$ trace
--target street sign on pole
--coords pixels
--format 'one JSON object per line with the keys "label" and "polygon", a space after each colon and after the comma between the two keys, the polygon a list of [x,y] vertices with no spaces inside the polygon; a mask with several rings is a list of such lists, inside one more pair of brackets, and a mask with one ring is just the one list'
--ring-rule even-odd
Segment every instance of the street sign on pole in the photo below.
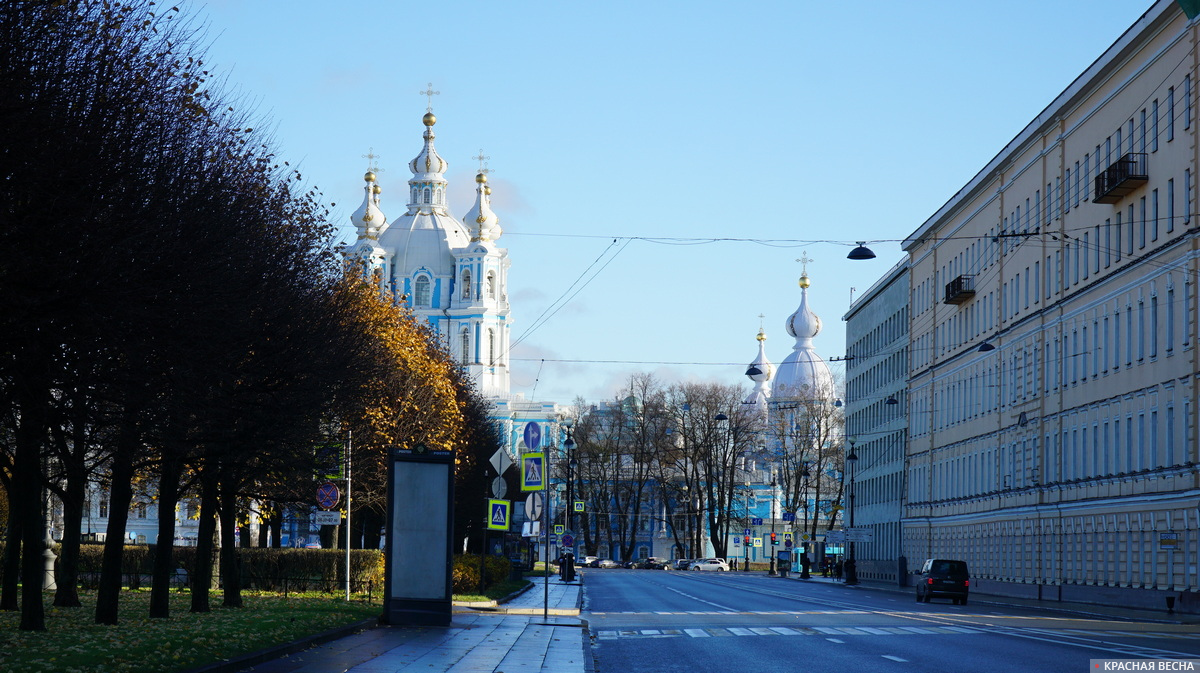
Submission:
{"label": "street sign on pole", "polygon": [[531,451],[535,451],[540,448],[541,440],[541,429],[537,422],[528,422],[524,428],[523,437],[527,448]]}
{"label": "street sign on pole", "polygon": [[491,487],[494,498],[503,498],[507,492],[507,483],[503,477],[496,477],[492,482]]}
{"label": "street sign on pole", "polygon": [[526,518],[532,521],[540,520],[543,507],[543,497],[541,493],[531,493],[527,498],[525,502],[525,510]]}
{"label": "street sign on pole", "polygon": [[541,453],[526,453],[521,456],[521,491],[539,491],[545,489],[545,456]]}
{"label": "street sign on pole", "polygon": [[492,456],[489,460],[490,463],[496,471],[498,475],[502,475],[514,463],[504,448],[499,448]]}
{"label": "street sign on pole", "polygon": [[317,493],[317,504],[325,509],[331,509],[338,503],[340,496],[338,488],[332,483],[325,483],[318,488]]}
{"label": "street sign on pole", "polygon": [[488,508],[489,516],[487,526],[488,529],[508,531],[509,527],[511,501],[504,500],[490,499]]}
{"label": "street sign on pole", "polygon": [[313,518],[314,523],[320,526],[331,525],[340,525],[342,518],[342,514],[338,511],[319,511],[314,513]]}

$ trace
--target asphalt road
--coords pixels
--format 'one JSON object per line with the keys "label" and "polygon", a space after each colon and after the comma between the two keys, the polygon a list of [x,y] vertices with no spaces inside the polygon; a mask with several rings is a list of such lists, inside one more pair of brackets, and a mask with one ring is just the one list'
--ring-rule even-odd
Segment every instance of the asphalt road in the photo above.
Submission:
{"label": "asphalt road", "polygon": [[984,604],[976,599],[961,607],[936,597],[930,604],[917,603],[912,594],[839,584],[805,582],[754,574],[591,569],[586,575],[583,617],[589,621],[597,673],[750,671],[757,672],[804,670],[868,672],[883,671],[966,673],[1088,671],[1090,659],[1200,659],[1200,630],[1196,626],[1122,621]]}

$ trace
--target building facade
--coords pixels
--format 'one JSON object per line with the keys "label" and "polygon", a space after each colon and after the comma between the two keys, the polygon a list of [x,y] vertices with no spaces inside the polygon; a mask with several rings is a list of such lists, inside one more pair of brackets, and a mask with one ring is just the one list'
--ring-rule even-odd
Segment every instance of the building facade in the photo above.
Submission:
{"label": "building facade", "polygon": [[1164,594],[1192,601],[1200,581],[1200,473],[1197,469],[1197,264],[1200,229],[1195,213],[1195,175],[1200,166],[1194,103],[1200,29],[1173,1],[1157,2],[949,201],[905,240],[910,272],[908,431],[903,547],[907,558],[950,557],[966,560],[980,590],[1036,597],[1162,606]]}
{"label": "building facade", "polygon": [[907,437],[907,420],[903,412],[909,366],[909,272],[907,260],[902,260],[855,301],[845,315],[847,344],[845,418],[847,437],[854,438],[854,450],[858,457],[855,466],[855,525],[872,531],[871,542],[856,543],[857,574],[861,578],[903,584],[908,564],[902,546],[901,524],[905,477],[905,448]]}

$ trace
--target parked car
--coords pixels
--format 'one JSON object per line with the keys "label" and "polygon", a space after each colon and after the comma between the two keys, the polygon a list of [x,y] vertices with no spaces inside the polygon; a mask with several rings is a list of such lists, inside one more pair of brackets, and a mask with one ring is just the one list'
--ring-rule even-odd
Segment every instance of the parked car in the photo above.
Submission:
{"label": "parked car", "polygon": [[621,565],[611,559],[603,559],[598,562],[597,567],[600,568],[619,568]]}
{"label": "parked car", "polygon": [[584,567],[597,567],[599,560],[598,556],[584,556],[582,561],[580,565]]}
{"label": "parked car", "polygon": [[675,560],[673,564],[674,569],[679,570],[687,570],[689,565],[693,562],[693,559],[680,558]]}
{"label": "parked car", "polygon": [[916,601],[928,603],[933,596],[950,597],[954,604],[967,605],[970,583],[967,565],[964,561],[941,559],[927,559],[919,572],[916,587]]}
{"label": "parked car", "polygon": [[689,569],[693,571],[729,571],[729,566],[723,559],[715,558],[709,558],[707,559],[699,559],[690,564]]}
{"label": "parked car", "polygon": [[663,559],[655,557],[648,557],[637,562],[634,567],[640,569],[666,569],[668,562]]}

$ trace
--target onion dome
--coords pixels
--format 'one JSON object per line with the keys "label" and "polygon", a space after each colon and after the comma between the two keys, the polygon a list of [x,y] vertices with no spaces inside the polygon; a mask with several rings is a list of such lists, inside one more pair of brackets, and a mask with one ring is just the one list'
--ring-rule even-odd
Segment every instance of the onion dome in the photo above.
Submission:
{"label": "onion dome", "polygon": [[396,251],[396,266],[404,273],[412,269],[424,269],[436,276],[454,276],[455,260],[451,251],[469,245],[468,229],[448,212],[444,173],[448,164],[438,155],[434,146],[433,126],[437,119],[429,111],[423,118],[424,129],[424,148],[409,165],[414,175],[409,181],[410,197],[407,211],[387,226],[386,233],[380,239],[382,247]]}
{"label": "onion dome", "polygon": [[433,126],[436,122],[436,117],[429,111],[423,118],[423,122],[426,127],[423,136],[425,142],[422,150],[408,165],[414,176],[414,180],[421,180],[444,181],[442,176],[449,166],[437,153],[433,142],[435,137]]}
{"label": "onion dome", "polygon": [[490,190],[487,185],[487,176],[483,171],[476,175],[476,199],[472,207],[461,220],[471,234],[471,240],[487,242],[494,241],[500,237],[502,230],[498,223],[498,218],[490,208]]}
{"label": "onion dome", "polygon": [[821,322],[818,316],[808,308],[807,293],[811,283],[806,274],[800,277],[801,298],[799,307],[785,322],[787,333],[796,339],[793,351],[780,363],[773,385],[773,395],[774,399],[799,398],[807,399],[834,398],[833,377],[827,365],[812,347],[812,340],[820,332]]}
{"label": "onion dome", "polygon": [[350,218],[358,233],[358,238],[375,240],[387,227],[386,217],[379,207],[379,195],[382,190],[376,182],[376,175],[372,172],[368,171],[364,176],[365,185],[364,190],[364,202],[351,214]]}
{"label": "onion dome", "polygon": [[771,395],[771,391],[769,383],[775,371],[774,365],[766,358],[765,348],[766,334],[761,328],[756,337],[759,343],[759,352],[754,361],[747,366],[746,376],[755,383],[753,390],[743,402],[747,404],[759,404],[765,414],[766,404]]}

